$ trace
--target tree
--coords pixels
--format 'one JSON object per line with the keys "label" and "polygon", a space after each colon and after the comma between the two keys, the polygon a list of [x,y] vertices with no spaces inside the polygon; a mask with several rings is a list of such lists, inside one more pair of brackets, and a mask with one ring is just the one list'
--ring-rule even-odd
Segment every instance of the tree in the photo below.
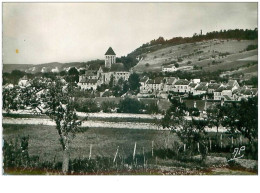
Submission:
{"label": "tree", "polygon": [[115,80],[114,76],[112,75],[111,75],[109,83],[109,87],[112,88],[114,86]]}
{"label": "tree", "polygon": [[129,98],[126,98],[122,100],[119,103],[119,112],[126,113],[141,113],[141,110],[144,109],[144,105],[140,102],[138,100]]}
{"label": "tree", "polygon": [[218,130],[222,123],[223,123],[224,115],[224,111],[220,104],[216,105],[214,105],[209,107],[207,110],[207,117],[209,125],[209,127],[216,127],[217,131],[216,135],[218,134]]}
{"label": "tree", "polygon": [[162,124],[163,128],[167,128],[171,129],[172,132],[176,133],[183,143],[187,145],[187,153],[190,155],[195,152],[197,152],[198,151],[194,151],[197,146],[197,144],[201,144],[200,146],[199,153],[200,153],[202,157],[202,161],[205,161],[207,156],[208,151],[207,146],[207,139],[208,141],[207,134],[205,128],[207,125],[207,121],[201,118],[193,117],[194,116],[186,117],[189,111],[185,104],[178,100],[171,97],[169,97],[171,103],[172,103],[170,108],[167,111],[165,115],[162,120]]}
{"label": "tree", "polygon": [[130,90],[135,91],[139,91],[140,85],[141,85],[140,83],[140,79],[138,74],[134,73],[132,74],[131,74],[128,80],[129,84],[129,86]]}
{"label": "tree", "polygon": [[73,67],[71,68],[70,68],[68,72],[68,76],[66,78],[67,81],[70,82],[79,82],[79,74],[78,70],[74,67]]}
{"label": "tree", "polygon": [[[9,110],[11,109],[16,110],[23,106],[29,106],[39,110],[43,114],[45,114],[51,118],[55,122],[57,131],[59,136],[59,140],[62,147],[63,155],[63,159],[62,170],[65,175],[68,171],[69,163],[69,147],[72,140],[76,135],[78,133],[83,132],[87,129],[80,128],[81,122],[78,118],[74,106],[74,97],[72,97],[73,90],[75,89],[73,85],[64,83],[58,79],[56,79],[53,81],[46,79],[39,78],[31,82],[31,85],[25,88],[16,88],[3,93],[3,105],[4,109]],[[13,100],[7,100],[7,95],[11,92],[15,92],[19,93],[12,96]],[[10,105],[14,100],[16,104],[15,106]],[[37,94],[42,90],[42,94]]]}
{"label": "tree", "polygon": [[247,99],[249,100],[243,100],[239,103],[232,103],[232,104],[225,107],[224,116],[225,116],[224,121],[223,120],[225,126],[228,127],[229,131],[232,133],[237,133],[237,132],[241,133],[244,137],[248,138],[249,142],[252,143],[256,140],[257,140],[258,134],[258,100],[257,96],[252,98]]}
{"label": "tree", "polygon": [[233,135],[238,133],[243,135],[243,136],[249,140],[249,147],[248,149],[250,153],[256,160],[258,156],[258,100],[257,96],[252,98],[247,99],[249,100],[243,100],[239,103],[233,103],[230,105],[225,105],[224,117],[223,124],[228,130]]}
{"label": "tree", "polygon": [[101,108],[103,111],[103,112],[107,113],[111,113],[113,110],[113,109],[117,108],[118,105],[114,102],[106,101],[104,101],[103,103],[102,101]]}

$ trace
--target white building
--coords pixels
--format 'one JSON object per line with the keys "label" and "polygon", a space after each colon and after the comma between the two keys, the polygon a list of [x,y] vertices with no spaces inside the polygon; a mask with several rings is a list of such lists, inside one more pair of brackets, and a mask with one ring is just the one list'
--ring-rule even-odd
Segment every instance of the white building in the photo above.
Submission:
{"label": "white building", "polygon": [[178,70],[179,69],[174,66],[176,65],[170,64],[172,65],[162,66],[162,72],[173,72]]}
{"label": "white building", "polygon": [[184,79],[180,79],[175,83],[173,91],[175,92],[182,93],[186,93],[190,92],[190,88],[189,86],[190,82],[188,80]]}
{"label": "white building", "polygon": [[19,78],[18,85],[21,86],[26,86],[28,84],[29,80],[27,76],[25,74],[25,76],[20,79]]}

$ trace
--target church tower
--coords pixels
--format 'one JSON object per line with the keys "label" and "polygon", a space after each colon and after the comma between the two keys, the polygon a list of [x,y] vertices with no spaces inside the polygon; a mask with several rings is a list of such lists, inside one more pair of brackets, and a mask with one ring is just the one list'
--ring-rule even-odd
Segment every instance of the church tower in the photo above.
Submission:
{"label": "church tower", "polygon": [[110,46],[109,48],[105,54],[105,67],[110,68],[111,68],[111,65],[115,63],[116,63],[116,55],[112,48]]}

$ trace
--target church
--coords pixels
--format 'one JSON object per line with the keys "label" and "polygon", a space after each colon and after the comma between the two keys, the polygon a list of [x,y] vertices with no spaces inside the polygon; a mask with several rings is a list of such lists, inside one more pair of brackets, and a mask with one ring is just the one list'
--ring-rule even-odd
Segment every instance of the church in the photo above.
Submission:
{"label": "church", "polygon": [[114,84],[116,84],[120,78],[121,80],[127,81],[131,73],[128,69],[126,69],[123,63],[116,63],[116,54],[113,49],[110,46],[105,54],[105,65],[100,65],[99,69],[95,71],[96,70],[86,70],[85,74],[80,76],[78,86],[83,90],[96,90],[97,86],[99,86],[102,84],[109,84],[111,78],[114,78]]}

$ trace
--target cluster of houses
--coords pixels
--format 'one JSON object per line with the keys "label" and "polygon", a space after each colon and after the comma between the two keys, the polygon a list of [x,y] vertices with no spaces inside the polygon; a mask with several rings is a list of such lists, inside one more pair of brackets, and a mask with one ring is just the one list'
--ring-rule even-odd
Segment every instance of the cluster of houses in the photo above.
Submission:
{"label": "cluster of houses", "polygon": [[201,82],[200,79],[193,79],[189,81],[185,79],[180,79],[176,77],[157,77],[153,79],[149,79],[148,77],[143,77],[140,81],[141,86],[140,87],[140,92],[139,96],[148,96],[153,94],[157,97],[167,98],[169,92],[172,92],[182,94],[190,94],[194,96],[210,94],[214,96],[211,98],[215,100],[234,101],[239,101],[243,98],[246,98],[255,96],[258,94],[258,90],[256,88],[252,88],[247,86],[240,87],[236,80],[229,80],[227,84],[222,83],[220,84],[213,81],[207,82]]}
{"label": "cluster of houses", "polygon": [[86,67],[86,71],[84,75],[79,76],[79,80],[78,85],[82,90],[96,90],[98,86],[102,85],[103,84],[109,84],[110,81],[113,76],[114,85],[115,84],[121,79],[124,81],[128,80],[129,77],[131,73],[128,69],[127,70],[123,64],[124,63],[116,63],[116,55],[112,48],[110,46],[109,48],[105,54],[105,66],[100,66],[99,69],[95,70],[89,69],[89,66]]}
{"label": "cluster of houses", "polygon": [[[191,95],[195,96],[206,95],[211,96],[211,99],[218,101],[222,100],[227,101],[239,101],[244,98],[252,97],[258,95],[258,91],[257,88],[252,88],[249,86],[245,86],[241,87],[236,80],[229,80],[228,83],[216,83],[215,81],[205,82],[201,82],[200,79],[193,79],[189,80],[185,79],[180,79],[177,77],[158,77],[151,79],[145,76],[140,79],[140,91],[137,97],[148,97],[168,98],[169,93],[174,93],[187,96]],[[86,69],[85,74],[79,76],[79,80],[78,85],[80,89],[85,90],[96,90],[98,86],[109,83],[113,77],[113,83],[115,84],[121,79],[126,82],[133,71],[126,69],[122,63],[116,63],[116,55],[113,49],[110,46],[105,55],[105,65],[97,66],[97,68],[92,70],[90,66],[87,66]],[[29,78],[25,76],[18,81],[18,86],[23,87],[29,85]],[[165,72],[175,71],[176,69],[174,65],[170,65],[161,69]]]}

